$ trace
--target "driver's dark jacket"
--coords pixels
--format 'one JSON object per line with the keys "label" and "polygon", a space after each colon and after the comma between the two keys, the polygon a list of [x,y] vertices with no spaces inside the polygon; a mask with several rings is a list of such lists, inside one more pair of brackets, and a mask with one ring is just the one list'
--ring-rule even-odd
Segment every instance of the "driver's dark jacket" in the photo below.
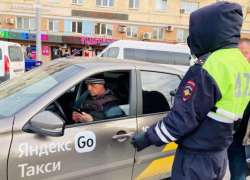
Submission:
{"label": "driver's dark jacket", "polygon": [[107,89],[103,94],[98,97],[91,97],[89,94],[84,101],[81,106],[82,111],[83,111],[88,114],[89,114],[93,117],[93,121],[112,118],[119,117],[120,117],[123,115],[123,111],[120,109],[119,104],[120,106],[120,102],[119,98],[116,97],[110,89]]}

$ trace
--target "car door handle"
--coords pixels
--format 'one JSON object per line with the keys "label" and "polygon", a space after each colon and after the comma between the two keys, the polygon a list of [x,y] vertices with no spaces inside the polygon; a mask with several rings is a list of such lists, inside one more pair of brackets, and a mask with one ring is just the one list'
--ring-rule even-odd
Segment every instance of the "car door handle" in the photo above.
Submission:
{"label": "car door handle", "polygon": [[135,133],[133,132],[124,134],[115,135],[111,138],[114,140],[119,140],[121,142],[125,140],[127,139],[125,138],[133,137],[131,136]]}

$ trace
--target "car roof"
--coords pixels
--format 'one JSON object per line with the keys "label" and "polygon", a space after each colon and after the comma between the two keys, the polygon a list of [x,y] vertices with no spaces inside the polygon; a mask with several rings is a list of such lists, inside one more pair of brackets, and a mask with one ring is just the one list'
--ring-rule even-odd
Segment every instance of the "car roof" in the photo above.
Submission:
{"label": "car roof", "polygon": [[186,47],[186,46],[188,47],[186,43],[175,43],[177,44],[170,43],[154,42],[144,41],[140,41],[124,40],[117,40],[119,41],[115,41],[115,42],[111,44],[119,43],[123,43],[136,44],[143,44],[147,45],[145,44],[154,45],[158,45],[173,46],[181,46]]}
{"label": "car roof", "polygon": [[1,41],[0,40],[0,45],[13,45],[21,47],[21,45],[17,43],[13,42]]}
{"label": "car roof", "polygon": [[166,66],[154,63],[145,62],[141,61],[130,60],[113,58],[95,57],[72,57],[71,55],[71,57],[55,59],[54,61],[63,62],[72,64],[80,66],[84,68],[97,68],[104,65],[114,65],[118,67],[120,66],[133,65],[137,68],[136,69],[152,71],[154,71],[166,72],[182,75],[186,74],[185,73],[182,68],[180,68],[177,66]]}

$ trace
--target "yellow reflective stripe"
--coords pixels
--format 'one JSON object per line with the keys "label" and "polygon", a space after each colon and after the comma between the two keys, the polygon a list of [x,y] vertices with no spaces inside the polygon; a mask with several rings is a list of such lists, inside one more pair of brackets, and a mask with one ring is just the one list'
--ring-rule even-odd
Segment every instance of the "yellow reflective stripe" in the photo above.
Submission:
{"label": "yellow reflective stripe", "polygon": [[[134,179],[136,180],[140,180],[145,179],[159,175],[166,173],[170,173],[171,172],[174,159],[174,156],[171,156],[167,157],[155,160],[138,176]],[[162,151],[162,152],[176,149],[177,147],[177,143],[176,145],[173,141],[172,143],[167,144]]]}

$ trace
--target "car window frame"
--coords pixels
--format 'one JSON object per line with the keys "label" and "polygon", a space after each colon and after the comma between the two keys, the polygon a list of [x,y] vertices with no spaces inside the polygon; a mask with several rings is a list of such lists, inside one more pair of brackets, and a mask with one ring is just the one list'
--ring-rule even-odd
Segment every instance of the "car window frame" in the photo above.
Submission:
{"label": "car window frame", "polygon": [[[95,121],[83,123],[77,123],[66,125],[65,128],[66,129],[82,126],[92,125],[96,124],[109,122],[123,120],[134,118],[136,118],[136,97],[136,70],[134,69],[129,69],[127,70],[112,70],[102,71],[96,72],[83,79],[79,82],[74,85],[67,90],[69,90],[76,86],[78,84],[85,79],[99,73],[112,72],[130,72],[130,79],[129,84],[130,82],[129,89],[130,92],[129,97],[129,116],[113,118],[111,119],[107,119]],[[65,92],[55,99],[51,103],[53,102],[59,98],[65,93],[68,91],[65,91]],[[48,105],[45,107],[46,108]]]}
{"label": "car window frame", "polygon": [[[24,62],[24,56],[22,50],[22,48],[18,46],[13,45],[9,45],[8,47],[8,51],[9,59],[11,63],[17,63]],[[15,53],[20,53],[21,57],[20,56],[21,59],[20,60],[14,59],[12,59],[13,54],[12,56],[11,53],[12,55],[11,51],[11,48],[18,48],[15,50],[20,49],[18,50],[20,51]]]}
{"label": "car window frame", "polygon": [[141,75],[141,71],[147,72],[160,73],[172,75],[174,75],[180,78],[180,82],[182,79],[182,78],[179,74],[175,74],[164,71],[147,70],[143,69],[144,70],[136,70],[137,78],[137,87],[138,85],[137,92],[137,117],[143,117],[157,115],[169,113],[171,111],[171,107],[170,110],[170,111],[157,112],[155,113],[143,114],[143,105],[142,98],[143,100],[142,93],[142,86]]}

